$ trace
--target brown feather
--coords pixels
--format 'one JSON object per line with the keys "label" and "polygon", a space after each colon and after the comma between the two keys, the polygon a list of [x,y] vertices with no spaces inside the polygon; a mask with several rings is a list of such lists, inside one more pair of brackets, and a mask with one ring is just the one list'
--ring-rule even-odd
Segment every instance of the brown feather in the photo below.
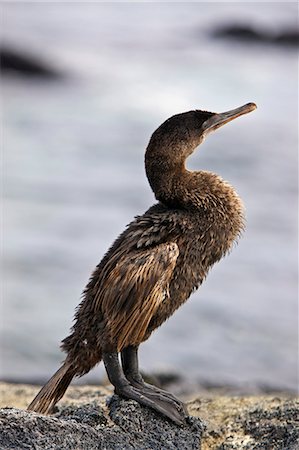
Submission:
{"label": "brown feather", "polygon": [[95,296],[95,311],[100,310],[106,321],[106,327],[110,337],[111,343],[115,343],[118,352],[129,345],[137,345],[143,338],[149,323],[157,309],[165,298],[179,252],[176,244],[170,243],[161,245],[149,250],[136,251],[130,255],[119,259],[117,263],[109,273],[105,273],[102,283],[98,285],[98,290]]}
{"label": "brown feather", "polygon": [[62,397],[73,378],[76,373],[71,363],[65,362],[61,368],[54,374],[46,384],[39,392],[30,404],[27,409],[44,414],[51,413],[54,406]]}

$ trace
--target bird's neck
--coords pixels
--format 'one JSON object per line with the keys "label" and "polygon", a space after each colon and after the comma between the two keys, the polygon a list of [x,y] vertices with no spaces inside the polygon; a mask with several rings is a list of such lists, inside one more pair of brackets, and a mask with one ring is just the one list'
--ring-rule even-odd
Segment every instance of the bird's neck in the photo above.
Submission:
{"label": "bird's neck", "polygon": [[233,204],[242,207],[241,201],[231,185],[230,185],[217,175],[213,173],[205,171],[189,171],[185,168],[185,164],[183,163],[174,168],[168,167],[168,170],[163,166],[147,168],[147,175],[149,182],[157,200],[166,205],[172,208],[195,209],[209,209],[213,210],[220,209],[224,212]]}
{"label": "bird's neck", "polygon": [[148,180],[157,200],[168,206],[175,207],[184,206],[182,205],[183,197],[183,192],[185,192],[188,186],[188,178],[189,173],[185,168],[184,163],[171,167],[170,163],[167,160],[163,161],[160,160],[157,164],[146,165],[146,172]]}

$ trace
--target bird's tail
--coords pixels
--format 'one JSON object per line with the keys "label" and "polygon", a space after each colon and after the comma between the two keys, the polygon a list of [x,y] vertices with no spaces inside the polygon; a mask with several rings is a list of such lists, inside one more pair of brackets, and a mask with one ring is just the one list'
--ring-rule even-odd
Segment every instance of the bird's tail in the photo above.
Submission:
{"label": "bird's tail", "polygon": [[30,404],[27,409],[33,411],[44,414],[49,414],[53,409],[55,405],[62,397],[73,378],[76,374],[76,369],[67,361],[65,361],[61,368],[55,373],[39,392]]}

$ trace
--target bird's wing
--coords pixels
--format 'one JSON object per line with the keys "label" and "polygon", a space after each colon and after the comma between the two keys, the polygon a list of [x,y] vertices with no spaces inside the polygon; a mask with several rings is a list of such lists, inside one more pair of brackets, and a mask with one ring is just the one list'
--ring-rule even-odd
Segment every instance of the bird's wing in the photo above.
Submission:
{"label": "bird's wing", "polygon": [[116,263],[110,262],[114,265],[105,268],[106,273],[98,287],[95,297],[95,306],[103,314],[110,337],[110,342],[117,346],[117,352],[130,345],[137,345],[142,341],[150,321],[159,306],[168,296],[168,288],[179,252],[177,244],[173,243],[164,243],[148,249],[137,250],[121,257]]}

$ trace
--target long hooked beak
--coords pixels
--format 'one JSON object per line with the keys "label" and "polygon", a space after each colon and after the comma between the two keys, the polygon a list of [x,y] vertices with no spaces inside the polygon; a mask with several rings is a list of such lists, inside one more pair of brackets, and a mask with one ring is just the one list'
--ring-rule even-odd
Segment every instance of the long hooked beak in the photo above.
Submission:
{"label": "long hooked beak", "polygon": [[238,117],[249,112],[254,111],[257,107],[255,103],[247,103],[247,104],[232,110],[226,112],[220,113],[216,113],[202,124],[202,129],[206,134],[217,129],[225,124]]}

